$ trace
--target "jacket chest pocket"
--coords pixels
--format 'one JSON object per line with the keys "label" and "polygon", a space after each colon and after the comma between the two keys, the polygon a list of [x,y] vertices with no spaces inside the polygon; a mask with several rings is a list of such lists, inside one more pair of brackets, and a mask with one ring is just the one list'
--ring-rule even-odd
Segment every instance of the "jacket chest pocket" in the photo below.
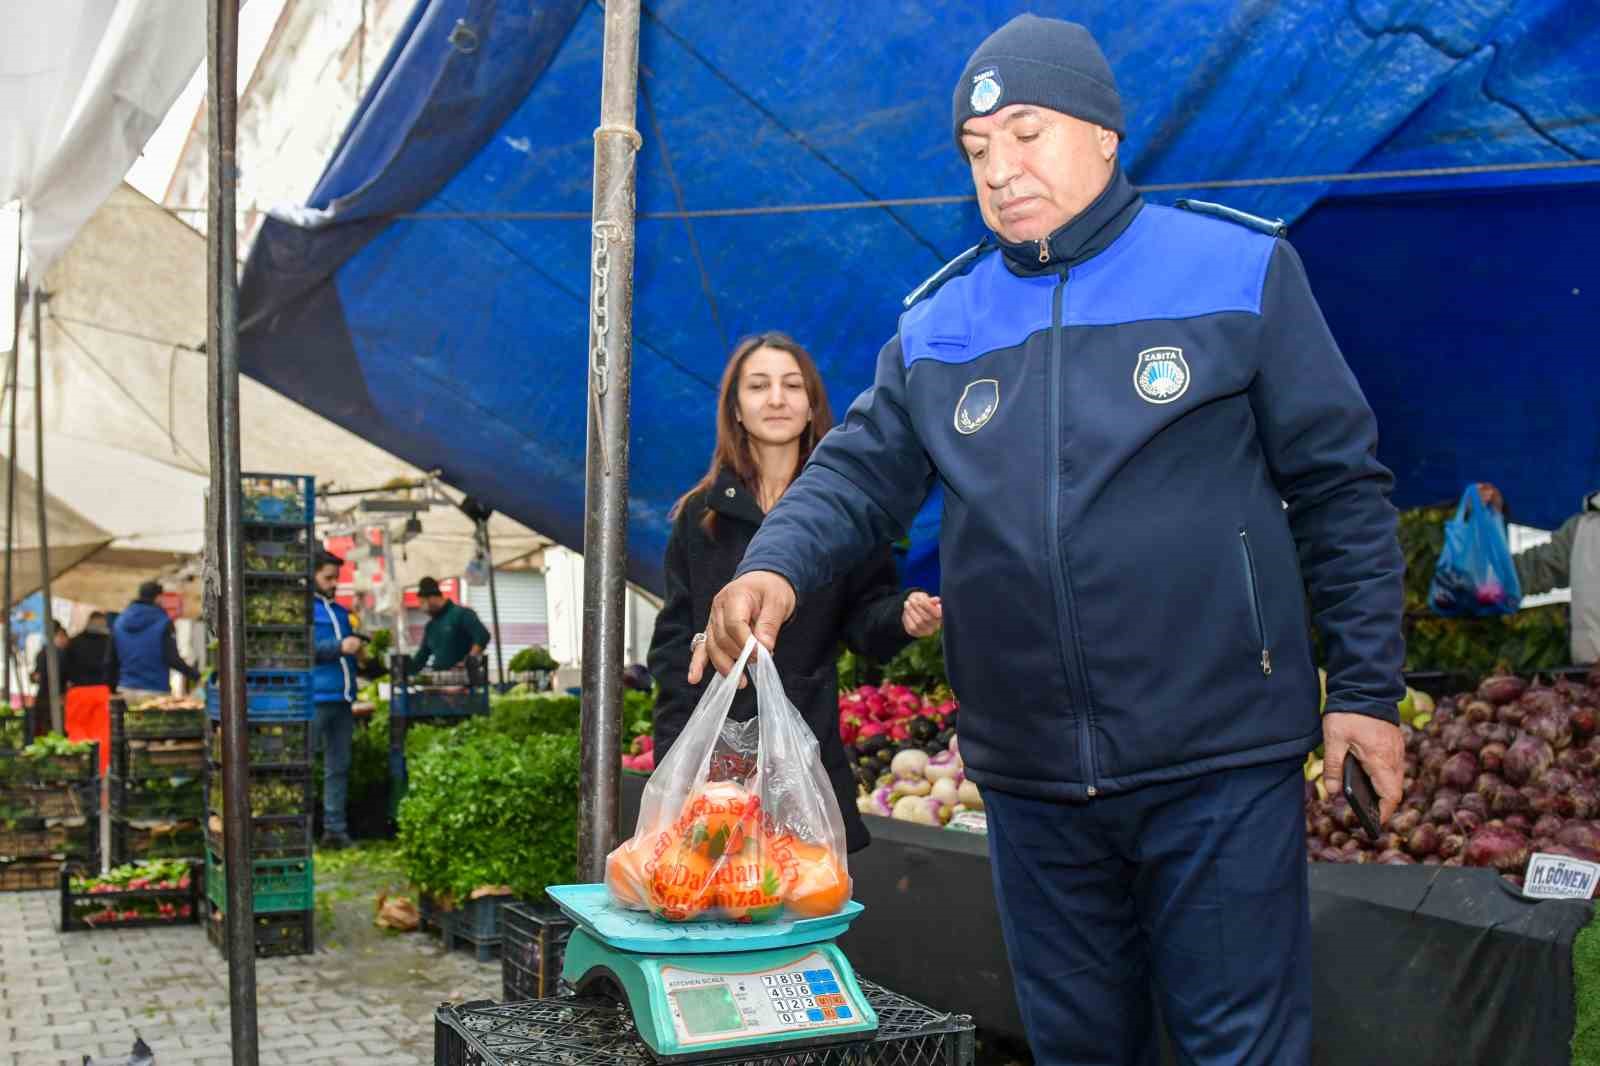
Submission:
{"label": "jacket chest pocket", "polygon": [[1259,666],[1263,676],[1270,676],[1272,672],[1270,644],[1262,606],[1263,602],[1257,569],[1247,530],[1241,527],[1238,536],[1243,584],[1252,621],[1255,644],[1260,649]]}

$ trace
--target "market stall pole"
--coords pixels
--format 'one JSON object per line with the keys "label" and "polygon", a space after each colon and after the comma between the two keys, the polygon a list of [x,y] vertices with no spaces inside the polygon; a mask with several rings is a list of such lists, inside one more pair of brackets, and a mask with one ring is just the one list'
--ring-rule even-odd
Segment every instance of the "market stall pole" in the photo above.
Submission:
{"label": "market stall pole", "polygon": [[52,636],[53,612],[48,536],[48,513],[46,503],[43,428],[43,353],[41,323],[42,277],[31,283],[32,296],[31,307],[33,336],[35,385],[34,391],[35,445],[36,466],[35,482],[42,589],[44,645],[46,668],[42,692],[35,696],[36,709],[39,695],[47,696],[50,729],[58,733],[65,733],[64,712],[60,696],[60,666],[59,653]]}
{"label": "market stall pole", "polygon": [[635,127],[638,72],[639,0],[613,0],[605,6],[600,127],[595,130],[585,502],[582,717],[578,860],[580,879],[601,882],[607,854],[616,843],[620,777],[620,748],[632,337],[631,325],[635,232],[636,157],[642,141]]}
{"label": "market stall pole", "polygon": [[236,159],[238,0],[208,0],[207,112],[209,129],[207,227],[208,303],[207,327],[208,409],[211,478],[208,513],[207,587],[217,595],[210,616],[216,620],[219,651],[227,904],[225,917],[227,941],[239,948],[228,953],[232,1061],[237,1066],[259,1066],[256,1001],[253,895],[248,749],[243,638],[244,633],[239,383],[238,312],[235,199]]}
{"label": "market stall pole", "polygon": [[5,387],[10,401],[7,491],[6,500],[6,539],[4,573],[5,612],[3,622],[4,659],[3,674],[3,706],[11,707],[13,664],[11,613],[13,602],[13,562],[15,543],[15,487],[17,459],[17,384],[23,290],[21,282],[22,251],[23,247],[21,217],[19,207],[17,253],[16,257],[17,275],[14,291],[12,332]]}

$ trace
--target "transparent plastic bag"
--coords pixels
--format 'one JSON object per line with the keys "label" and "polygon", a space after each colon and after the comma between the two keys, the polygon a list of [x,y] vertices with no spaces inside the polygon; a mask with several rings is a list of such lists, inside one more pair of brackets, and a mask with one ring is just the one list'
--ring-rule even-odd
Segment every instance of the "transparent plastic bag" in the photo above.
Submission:
{"label": "transparent plastic bag", "polygon": [[[606,882],[613,903],[673,922],[703,920],[754,922],[822,917],[836,913],[851,899],[843,822],[830,781],[821,765],[817,740],[785,694],[770,653],[751,638],[730,675],[714,677],[682,733],[646,784],[635,834],[607,857]],[[758,715],[744,724],[726,720],[740,679],[751,659]]]}

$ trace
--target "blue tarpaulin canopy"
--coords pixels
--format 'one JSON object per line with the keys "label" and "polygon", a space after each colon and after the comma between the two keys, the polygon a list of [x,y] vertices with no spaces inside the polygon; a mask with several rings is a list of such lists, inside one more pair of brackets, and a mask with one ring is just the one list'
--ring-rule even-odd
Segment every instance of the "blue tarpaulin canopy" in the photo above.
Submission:
{"label": "blue tarpaulin canopy", "polygon": [[[1600,30],[1600,6],[1589,0],[1242,2],[1195,0],[1048,2],[718,3],[660,0],[645,7],[642,24],[629,577],[658,591],[671,503],[703,473],[712,448],[715,387],[727,354],[740,335],[775,328],[792,333],[817,356],[836,414],[869,382],[877,350],[894,330],[902,296],[984,233],[950,130],[951,89],[969,51],[990,31],[1023,9],[1084,21],[1102,42],[1120,82],[1129,124],[1122,160],[1152,201],[1189,195],[1288,220],[1324,311],[1376,410],[1400,505],[1448,500],[1472,479],[1499,483],[1520,521],[1553,527],[1600,481],[1600,356],[1593,336],[1600,306],[1600,163]],[[420,0],[306,206],[269,220],[254,245],[242,280],[243,369],[259,380],[566,545],[582,548],[592,141],[598,114],[603,10],[582,0]],[[912,530],[911,577],[936,581],[936,499]]]}

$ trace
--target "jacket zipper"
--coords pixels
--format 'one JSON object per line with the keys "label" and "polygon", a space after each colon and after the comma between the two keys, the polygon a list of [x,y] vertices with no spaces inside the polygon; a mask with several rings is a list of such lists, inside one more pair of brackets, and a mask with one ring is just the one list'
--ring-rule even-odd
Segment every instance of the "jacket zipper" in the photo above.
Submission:
{"label": "jacket zipper", "polygon": [[1261,647],[1260,666],[1263,676],[1270,676],[1272,672],[1270,649],[1267,639],[1253,555],[1246,530],[1240,529],[1239,534],[1249,595],[1253,612],[1257,637]]}
{"label": "jacket zipper", "polygon": [[1039,263],[1044,264],[1050,262],[1050,249],[1048,241],[1042,239],[1037,242],[1039,246],[1038,257]]}
{"label": "jacket zipper", "polygon": [[[1046,474],[1049,520],[1047,533],[1058,620],[1066,619],[1066,628],[1076,634],[1075,613],[1072,609],[1060,537],[1060,519],[1061,381],[1063,353],[1063,304],[1069,269],[1063,266],[1053,293],[1048,431],[1051,445],[1051,462]],[[1071,665],[1072,656],[1063,642],[1060,649],[1063,670],[1068,682],[1070,699],[1075,688],[1081,696],[1077,710],[1080,751],[1083,762],[1087,797],[1094,798],[1098,793],[1095,762],[1089,725],[1089,704],[1086,680],[1080,684]],[[1041,262],[1047,257],[1047,244],[1041,241]]]}

